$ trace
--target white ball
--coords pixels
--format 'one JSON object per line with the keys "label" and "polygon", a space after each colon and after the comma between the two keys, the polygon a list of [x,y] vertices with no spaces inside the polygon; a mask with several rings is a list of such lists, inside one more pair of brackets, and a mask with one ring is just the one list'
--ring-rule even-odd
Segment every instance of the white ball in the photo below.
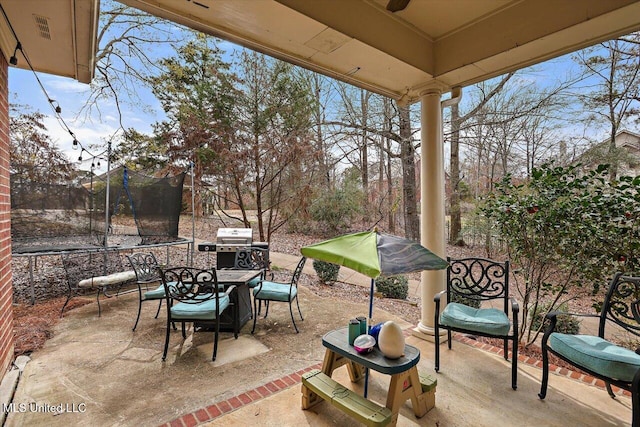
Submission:
{"label": "white ball", "polygon": [[399,325],[392,321],[385,322],[380,331],[378,338],[378,345],[384,356],[390,359],[398,359],[404,354],[405,340],[402,330]]}

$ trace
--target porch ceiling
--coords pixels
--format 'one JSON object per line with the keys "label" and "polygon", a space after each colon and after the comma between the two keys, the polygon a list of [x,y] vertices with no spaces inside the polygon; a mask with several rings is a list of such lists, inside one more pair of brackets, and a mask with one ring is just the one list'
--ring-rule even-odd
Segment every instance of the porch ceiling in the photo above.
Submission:
{"label": "porch ceiling", "polygon": [[[98,23],[99,0],[4,0],[0,2],[16,35],[15,37],[5,17],[0,15],[0,47],[8,62],[15,50],[18,39],[35,70],[52,74],[73,78],[81,82],[89,83],[93,77]],[[17,67],[28,69],[28,64],[19,51],[16,56],[18,60]]]}
{"label": "porch ceiling", "polygon": [[434,86],[443,90],[456,86],[464,86],[567,53],[640,29],[640,0],[411,0],[403,10],[391,12],[386,9],[387,0],[118,0],[124,3],[193,28],[393,98],[414,102],[421,92]]}

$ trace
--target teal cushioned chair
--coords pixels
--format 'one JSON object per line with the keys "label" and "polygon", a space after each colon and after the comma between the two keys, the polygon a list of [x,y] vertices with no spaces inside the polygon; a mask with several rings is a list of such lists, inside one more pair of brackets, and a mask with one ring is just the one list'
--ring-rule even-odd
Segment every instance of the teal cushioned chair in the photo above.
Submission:
{"label": "teal cushioned chair", "polygon": [[[632,426],[640,426],[640,348],[629,349],[610,341],[606,328],[613,329],[612,334],[619,335],[626,330],[628,337],[627,341],[637,343],[640,339],[640,277],[626,276],[618,272],[611,282],[599,316],[599,327],[598,336],[588,335],[572,335],[556,332],[557,317],[562,312],[552,312],[546,315],[549,323],[542,340],[543,370],[540,399],[545,399],[549,377],[549,352],[592,376],[604,380],[609,395],[615,399],[612,384],[630,392],[632,399]],[[594,317],[595,315],[571,313],[574,315]]]}
{"label": "teal cushioned chair", "polygon": [[[452,331],[478,336],[494,338],[503,340],[504,359],[508,360],[508,342],[512,341],[512,366],[511,385],[514,391],[517,387],[517,363],[519,306],[514,299],[509,297],[509,261],[503,263],[483,258],[472,258],[454,259],[448,258],[446,289],[437,294],[434,299],[435,305],[434,333],[435,345],[435,369],[437,373],[440,368],[440,350],[439,345],[440,329],[446,329],[448,337],[448,348],[451,349],[452,341]],[[486,307],[490,302],[498,302],[500,308]],[[441,310],[441,297],[446,296],[446,306]]]}
{"label": "teal cushioned chair", "polygon": [[[243,248],[241,247],[236,249],[234,264],[234,269],[251,270],[261,270],[262,274],[254,278],[248,282],[249,289],[253,289],[259,285],[262,280],[273,280],[273,273],[270,269],[269,250],[268,248],[251,247]],[[258,306],[257,314],[259,314],[261,310],[261,300]],[[250,315],[254,316],[253,311]]]}
{"label": "teal cushioned chair", "polygon": [[[287,302],[289,306],[291,317],[295,331],[299,332],[295,322],[292,308],[292,304],[295,299],[298,311],[302,320],[304,320],[300,309],[298,297],[298,281],[302,272],[304,265],[306,261],[306,257],[302,257],[293,273],[290,283],[282,283],[263,280],[253,289],[254,301],[254,313],[257,313],[257,305],[264,300],[266,307],[264,319],[268,316],[270,302]],[[252,335],[255,330],[257,314],[254,317]]]}
{"label": "teal cushioned chair", "polygon": [[[157,318],[161,308],[162,302],[165,298],[165,290],[160,278],[159,265],[153,253],[135,253],[131,255],[127,255],[127,259],[136,275],[136,282],[138,289],[139,298],[137,318],[134,324],[133,331],[135,331],[140,318],[142,303],[146,301],[158,301],[158,306],[155,317]],[[150,290],[149,291],[148,285],[156,283],[160,285]],[[143,286],[147,289],[143,294]]]}
{"label": "teal cushioned chair", "polygon": [[[215,361],[217,353],[220,325],[220,316],[226,310],[235,309],[230,295],[235,291],[235,286],[230,286],[223,292],[217,281],[216,271],[212,269],[206,270],[190,267],[176,267],[178,268],[160,269],[160,273],[165,291],[165,297],[167,301],[167,324],[164,348],[162,360],[166,360],[170,335],[170,325],[175,322],[180,322],[182,326],[182,338],[186,338],[185,324],[197,322],[205,323],[212,326],[214,330],[214,342],[212,360]],[[238,333],[236,324],[233,336],[237,339]]]}

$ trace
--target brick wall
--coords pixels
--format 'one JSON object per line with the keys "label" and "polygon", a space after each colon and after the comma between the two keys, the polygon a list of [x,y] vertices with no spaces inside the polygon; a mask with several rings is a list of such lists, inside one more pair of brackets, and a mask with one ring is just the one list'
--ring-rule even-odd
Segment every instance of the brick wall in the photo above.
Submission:
{"label": "brick wall", "polygon": [[9,119],[8,96],[8,62],[0,52],[0,379],[2,378],[13,360],[14,344],[12,301],[11,244],[10,211],[10,194],[9,171],[10,160],[9,147]]}

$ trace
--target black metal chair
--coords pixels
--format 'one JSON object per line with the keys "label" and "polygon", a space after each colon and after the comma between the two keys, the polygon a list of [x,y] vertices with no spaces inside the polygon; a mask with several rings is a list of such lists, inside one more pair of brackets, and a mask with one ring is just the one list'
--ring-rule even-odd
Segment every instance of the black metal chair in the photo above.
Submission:
{"label": "black metal chair", "polygon": [[[236,249],[234,264],[234,269],[253,270],[261,270],[262,274],[249,282],[248,285],[251,290],[257,287],[262,280],[267,280],[267,276],[272,282],[274,276],[270,269],[269,250],[265,248],[258,248],[250,247],[248,248],[240,248]],[[260,300],[258,306],[258,310],[257,314],[260,314],[262,305]],[[252,317],[255,315],[252,311]]]}
{"label": "black metal chair", "polygon": [[[220,325],[220,316],[224,311],[233,309],[231,293],[235,290],[235,286],[228,286],[225,292],[218,283],[215,269],[203,270],[191,267],[175,267],[177,268],[160,269],[167,305],[167,327],[162,361],[166,359],[169,343],[171,324],[175,322],[182,323],[182,337],[186,340],[186,331],[185,324],[198,322],[213,326],[214,330],[214,340],[212,360],[215,361],[217,353]],[[236,326],[233,335],[237,339],[239,333]]]}
{"label": "black metal chair", "polygon": [[[136,281],[139,297],[138,311],[135,323],[133,329],[135,331],[140,318],[142,303],[145,301],[159,301],[155,318],[157,319],[161,308],[162,302],[165,298],[165,290],[161,280],[159,269],[159,265],[153,253],[136,253],[126,256],[136,276]],[[147,286],[154,283],[159,283],[159,286],[151,290]],[[143,295],[142,287],[144,286],[146,290]]]}
{"label": "black metal chair", "polygon": [[[300,309],[298,295],[298,281],[302,272],[304,265],[306,261],[306,257],[302,257],[293,273],[289,283],[282,283],[263,280],[253,289],[254,301],[254,313],[257,313],[257,303],[264,301],[266,306],[264,319],[268,316],[269,306],[269,302],[287,302],[289,306],[291,317],[295,331],[299,332],[295,322],[292,306],[292,304],[295,299],[301,320],[304,320]],[[256,322],[258,315],[254,315],[253,327],[251,333],[253,334],[255,330]]]}
{"label": "black metal chair", "polygon": [[235,253],[234,268],[238,269],[253,270],[262,270],[264,274],[260,277],[255,279],[249,283],[250,288],[254,288],[259,284],[260,280],[265,280],[267,276],[271,276],[269,280],[273,280],[273,274],[270,269],[269,250],[264,248],[256,248],[250,247],[248,248],[238,248]]}
{"label": "black metal chair", "polygon": [[616,398],[611,386],[613,385],[630,392],[632,399],[632,426],[636,427],[640,426],[640,348],[632,350],[607,340],[606,336],[607,332],[619,335],[627,334],[627,342],[637,346],[640,339],[640,277],[626,276],[618,272],[612,280],[599,315],[579,314],[570,314],[585,317],[599,317],[598,336],[586,335],[572,335],[555,332],[558,315],[566,314],[561,312],[550,312],[546,317],[550,322],[546,329],[542,340],[543,374],[539,399],[545,399],[549,375],[549,352],[592,376],[604,381],[610,397]]}
{"label": "black metal chair", "polygon": [[[516,301],[509,297],[509,262],[500,263],[489,259],[479,258],[448,259],[446,289],[435,295],[435,369],[438,373],[440,366],[440,349],[439,345],[440,329],[446,329],[448,337],[448,348],[451,349],[453,331],[503,340],[505,360],[508,360],[508,342],[512,341],[512,389],[517,389],[518,319],[519,307]],[[482,304],[491,301],[501,301],[501,309],[482,307]],[[447,306],[441,311],[441,298],[445,294]],[[511,312],[512,320],[508,319]]]}

